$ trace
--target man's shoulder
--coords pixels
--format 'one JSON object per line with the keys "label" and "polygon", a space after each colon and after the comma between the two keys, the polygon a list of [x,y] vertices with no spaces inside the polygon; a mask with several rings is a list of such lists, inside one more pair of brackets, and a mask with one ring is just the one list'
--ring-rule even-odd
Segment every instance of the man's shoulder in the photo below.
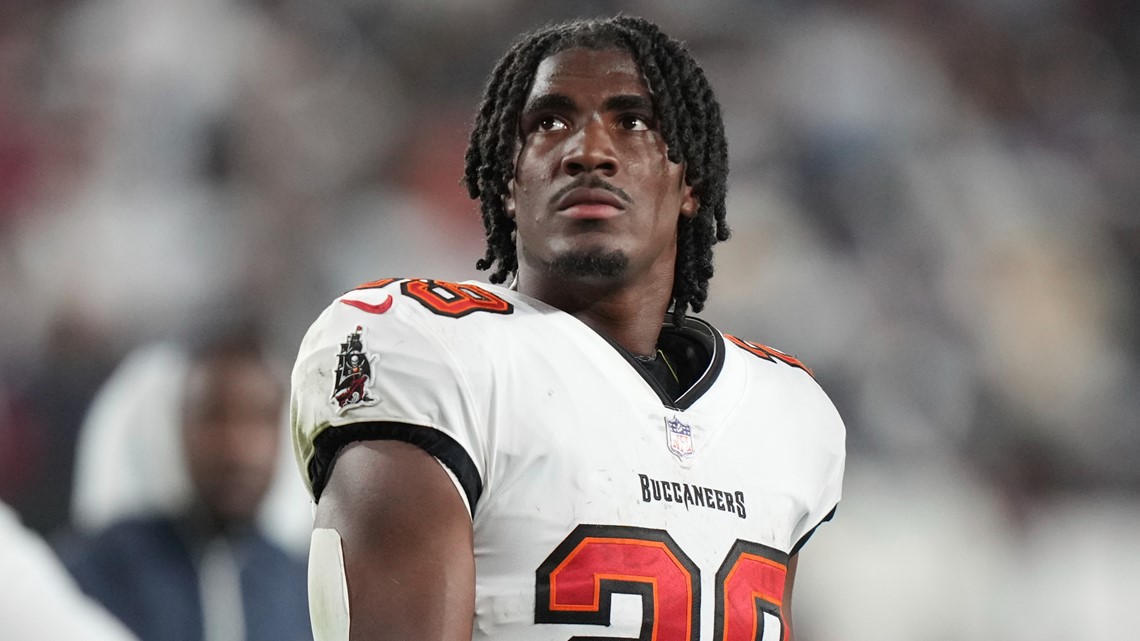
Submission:
{"label": "man's shoulder", "polygon": [[425,328],[445,327],[448,332],[460,332],[477,326],[480,332],[497,325],[508,324],[520,317],[534,313],[533,301],[513,290],[492,284],[470,281],[453,281],[429,278],[388,277],[362,284],[335,298],[324,314],[355,318],[367,323],[390,325],[404,321]]}
{"label": "man's shoulder", "polygon": [[815,372],[799,358],[789,353],[755,341],[740,338],[730,334],[723,334],[727,350],[735,351],[737,357],[747,370],[746,380],[758,394],[773,401],[769,409],[785,412],[786,417],[796,417],[788,424],[795,424],[797,431],[802,431],[805,426],[817,426],[817,434],[841,450],[845,432],[843,422],[829,396],[817,380]]}
{"label": "man's shoulder", "polygon": [[776,366],[784,365],[798,371],[813,380],[815,375],[811,368],[798,358],[791,354],[759,342],[738,337],[732,334],[722,332],[727,349],[732,350],[738,349],[750,356],[745,361],[761,367]]}
{"label": "man's shoulder", "polygon": [[[301,344],[293,371],[290,418],[302,471],[318,496],[336,448],[327,445],[346,437],[373,436],[379,431],[394,437],[385,424],[455,429],[451,439],[461,441],[481,423],[485,405],[500,387],[499,373],[514,371],[520,357],[519,342],[537,343],[540,331],[520,320],[530,318],[545,326],[545,320],[525,297],[507,288],[475,282],[456,282],[425,278],[385,278],[363,284],[338,297],[314,323]],[[532,340],[526,341],[525,333],[532,332]]]}
{"label": "man's shoulder", "polygon": [[539,341],[550,332],[553,309],[506,287],[472,281],[458,282],[427,278],[384,278],[361,285],[335,298],[310,327],[302,344],[301,353],[332,349],[349,357],[356,352],[397,354],[406,352],[424,358],[458,359],[462,362],[502,359],[507,352],[503,347],[531,334]]}

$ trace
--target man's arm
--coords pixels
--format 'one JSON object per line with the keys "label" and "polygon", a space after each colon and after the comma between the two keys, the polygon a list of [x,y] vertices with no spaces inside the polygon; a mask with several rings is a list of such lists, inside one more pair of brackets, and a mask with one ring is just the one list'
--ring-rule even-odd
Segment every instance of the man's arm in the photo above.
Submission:
{"label": "man's arm", "polygon": [[784,624],[787,628],[786,641],[794,641],[794,630],[792,624],[792,596],[795,576],[798,564],[798,553],[791,556],[787,565],[787,571],[784,590],[781,607],[785,619]]}
{"label": "man's arm", "polygon": [[433,457],[417,447],[400,441],[381,440],[350,443],[341,451],[316,509],[315,528],[335,528],[342,540],[350,614],[350,637],[351,641],[422,640],[443,641],[471,641],[474,606],[474,564],[472,523],[468,510],[447,473]]}

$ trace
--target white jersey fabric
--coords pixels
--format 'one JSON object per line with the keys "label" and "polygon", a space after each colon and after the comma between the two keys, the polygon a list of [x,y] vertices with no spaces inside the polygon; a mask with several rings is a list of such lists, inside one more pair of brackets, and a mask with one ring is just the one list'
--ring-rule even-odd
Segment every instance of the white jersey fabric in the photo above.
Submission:
{"label": "white jersey fabric", "polygon": [[0,635],[5,641],[136,641],[136,637],[119,621],[100,605],[85,594],[46,542],[22,524],[14,510],[0,501],[0,620],[3,631]]}
{"label": "white jersey fabric", "polygon": [[845,434],[841,419],[808,370],[791,357],[761,345],[724,335],[693,317],[684,330],[703,341],[711,365],[676,402],[665,398],[626,353],[572,316],[506,288],[472,282],[456,284],[422,279],[383,279],[343,295],[321,314],[302,341],[292,380],[291,418],[297,458],[317,501],[336,451],[346,443],[369,438],[401,439],[421,446],[448,467],[472,513],[476,567],[476,639],[565,640],[576,636],[668,640],[784,639],[781,603],[787,563],[819,523],[829,519],[840,498]]}

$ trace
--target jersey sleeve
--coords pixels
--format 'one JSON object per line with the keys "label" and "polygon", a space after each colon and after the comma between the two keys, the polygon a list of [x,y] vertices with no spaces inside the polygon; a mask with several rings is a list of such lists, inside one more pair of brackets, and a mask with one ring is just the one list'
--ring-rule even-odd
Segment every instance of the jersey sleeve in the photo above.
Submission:
{"label": "jersey sleeve", "polygon": [[462,319],[443,319],[432,316],[387,287],[353,291],[331,303],[311,326],[301,344],[292,375],[290,419],[296,458],[312,496],[318,500],[332,470],[336,453],[349,442],[374,439],[401,440],[418,446],[437,458],[453,474],[472,512],[481,492],[485,469],[484,422],[476,399],[485,398],[470,385],[487,380],[479,362],[471,366],[469,343],[456,355],[456,341],[464,342]]}
{"label": "jersey sleeve", "polygon": [[791,554],[797,554],[819,526],[828,521],[834,516],[842,494],[842,484],[845,465],[845,427],[837,410],[822,389],[812,380],[810,384],[808,405],[811,409],[806,417],[805,424],[813,427],[807,430],[809,438],[815,441],[813,445],[818,455],[818,466],[821,471],[818,496],[808,507],[808,512],[795,527],[792,536],[793,544]]}
{"label": "jersey sleeve", "polygon": [[779,390],[779,403],[788,412],[783,421],[790,430],[785,434],[794,444],[790,449],[795,466],[784,470],[790,477],[796,479],[798,501],[803,506],[799,520],[793,526],[790,538],[790,554],[796,554],[820,525],[833,517],[841,497],[845,460],[845,426],[836,408],[816,380],[813,371],[796,357],[763,344],[724,334],[725,339],[750,354],[759,358],[759,369],[777,377],[767,380],[768,385]]}

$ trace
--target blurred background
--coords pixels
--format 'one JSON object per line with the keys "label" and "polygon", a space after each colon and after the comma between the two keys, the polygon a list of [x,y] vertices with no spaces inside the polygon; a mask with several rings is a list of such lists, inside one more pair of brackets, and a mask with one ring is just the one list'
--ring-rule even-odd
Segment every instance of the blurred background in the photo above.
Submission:
{"label": "blurred background", "polygon": [[178,340],[217,316],[257,316],[287,368],[304,331],[329,300],[359,283],[387,275],[472,279],[483,245],[476,209],[459,185],[467,134],[485,75],[517,34],[555,19],[623,12],[646,16],[686,43],[709,75],[726,114],[731,160],[729,219],[735,236],[718,250],[710,304],[702,315],[726,331],[794,353],[812,367],[847,422],[849,457],[844,502],[802,554],[795,608],[799,641],[900,640],[1120,640],[1140,628],[1140,105],[1140,4],[1126,0],[761,0],[557,2],[553,0],[5,0],[0,7],[0,495],[29,526],[49,538],[70,526],[76,444],[93,400],[127,355],[156,342]]}

